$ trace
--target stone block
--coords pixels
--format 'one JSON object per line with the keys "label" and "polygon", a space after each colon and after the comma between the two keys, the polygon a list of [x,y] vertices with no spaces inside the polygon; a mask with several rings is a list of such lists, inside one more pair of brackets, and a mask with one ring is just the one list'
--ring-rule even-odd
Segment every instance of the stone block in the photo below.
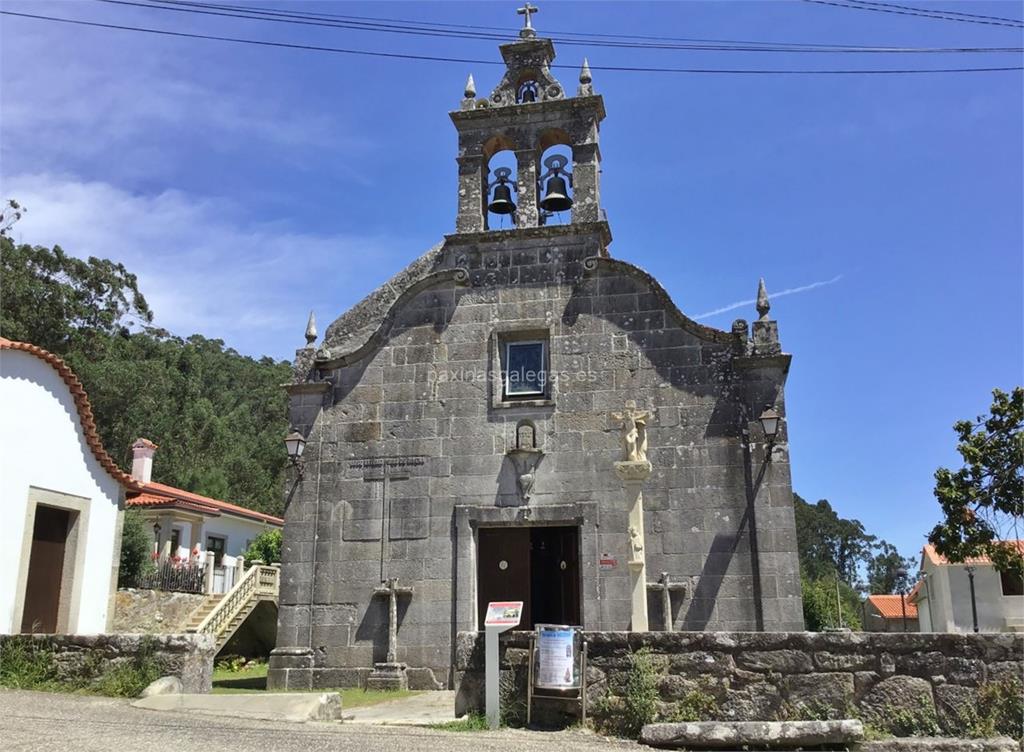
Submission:
{"label": "stone block", "polygon": [[748,651],[737,653],[736,662],[739,667],[752,671],[786,673],[809,673],[814,669],[811,657],[805,652],[797,650],[776,650],[772,651]]}
{"label": "stone block", "polygon": [[863,724],[857,720],[839,720],[833,721],[737,722],[721,722],[669,723],[649,724],[641,730],[640,741],[650,746],[671,749],[737,749],[751,747],[777,749],[793,749],[824,746],[843,746],[861,741],[864,736]]}
{"label": "stone block", "polygon": [[854,696],[854,676],[850,673],[821,673],[816,674],[789,676],[784,679],[785,698],[795,716],[818,717],[825,716],[831,719],[848,717],[852,708]]}
{"label": "stone block", "polygon": [[876,728],[898,735],[910,733],[926,733],[937,728],[937,718],[931,684],[922,678],[899,675],[887,678],[875,685],[859,703],[862,718]]}

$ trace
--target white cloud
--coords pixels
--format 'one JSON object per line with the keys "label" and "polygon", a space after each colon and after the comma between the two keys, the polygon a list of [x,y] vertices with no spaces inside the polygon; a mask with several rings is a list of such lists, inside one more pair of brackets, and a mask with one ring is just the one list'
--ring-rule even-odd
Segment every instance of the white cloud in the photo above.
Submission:
{"label": "white cloud", "polygon": [[[156,315],[155,324],[183,337],[195,332],[225,340],[227,344],[248,354],[290,358],[303,342],[302,335],[309,309],[316,309],[322,332],[328,322],[425,249],[403,248],[397,238],[324,235],[295,231],[279,222],[250,221],[234,202],[217,197],[195,197],[171,189],[155,195],[133,194],[102,181],[84,182],[70,176],[43,174],[22,174],[5,179],[4,191],[29,209],[14,229],[14,241],[50,246],[56,244],[79,257],[95,256],[119,261],[139,277],[139,286]],[[308,290],[317,290],[315,299],[305,296]]]}
{"label": "white cloud", "polygon": [[[839,282],[844,276],[840,274],[828,280],[818,281],[805,285],[793,288],[789,288],[778,292],[769,292],[769,299],[773,299],[812,290]],[[735,302],[708,312],[700,314],[694,317],[695,320],[699,320],[712,317],[723,313],[756,304],[756,299],[749,299]]]}
{"label": "white cloud", "polygon": [[[290,91],[275,87],[256,76],[241,79],[217,62],[215,47],[188,55],[174,54],[185,48],[155,44],[132,35],[107,36],[21,19],[7,19],[2,30],[3,83],[0,94],[3,117],[3,155],[6,172],[71,171],[137,179],[183,166],[198,150],[259,153],[264,161],[272,157],[299,167],[310,164],[309,153],[363,153],[374,148],[371,141],[354,135],[343,109],[326,111],[296,106]],[[360,177],[354,169],[348,177]]]}

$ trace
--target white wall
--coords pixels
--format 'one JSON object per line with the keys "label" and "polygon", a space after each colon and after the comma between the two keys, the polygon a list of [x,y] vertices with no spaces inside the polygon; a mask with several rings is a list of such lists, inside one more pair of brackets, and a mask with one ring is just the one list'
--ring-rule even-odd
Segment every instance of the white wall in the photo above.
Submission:
{"label": "white wall", "polygon": [[53,367],[35,356],[21,351],[1,350],[0,355],[0,505],[4,516],[0,529],[0,634],[20,631],[20,614],[14,614],[18,579],[25,576],[20,563],[29,557],[22,549],[30,486],[89,499],[88,527],[79,532],[79,546],[85,545],[83,570],[75,575],[82,579],[78,614],[70,613],[69,632],[97,634],[106,630],[120,486],[100,465],[85,441],[77,409],[67,386]]}
{"label": "white wall", "polygon": [[[933,619],[929,631],[964,632],[973,632],[973,619],[971,609],[970,581],[963,564],[949,564],[935,565],[927,558],[922,569],[927,572]],[[979,631],[986,632],[1007,631],[1007,619],[1018,620],[1024,617],[1024,596],[1003,596],[999,573],[990,565],[976,565],[974,574],[975,596]],[[928,609],[928,602],[921,602],[919,608]]]}
{"label": "white wall", "polygon": [[226,538],[226,555],[237,556],[243,554],[249,542],[254,539],[261,533],[274,527],[258,521],[241,518],[224,514],[219,517],[205,519],[202,529],[201,545],[205,551],[207,547],[207,536],[212,535]]}

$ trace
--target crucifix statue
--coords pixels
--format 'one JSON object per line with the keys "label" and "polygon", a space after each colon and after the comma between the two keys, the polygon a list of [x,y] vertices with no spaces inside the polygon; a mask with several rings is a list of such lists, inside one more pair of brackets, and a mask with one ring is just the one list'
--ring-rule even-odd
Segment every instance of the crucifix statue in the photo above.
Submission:
{"label": "crucifix statue", "polygon": [[388,637],[386,663],[391,664],[397,663],[397,607],[398,597],[402,595],[412,595],[413,587],[399,587],[397,578],[391,578],[381,585],[375,588],[373,592],[374,596],[387,596],[389,600]]}
{"label": "crucifix statue", "polygon": [[625,409],[621,412],[612,414],[612,418],[620,422],[621,438],[623,453],[623,462],[647,462],[647,435],[646,424],[650,415],[650,411],[637,409],[636,401],[630,400],[625,403]]}
{"label": "crucifix statue", "polygon": [[517,14],[524,16],[524,27],[520,31],[520,38],[532,38],[536,36],[536,32],[532,26],[531,19],[531,15],[539,11],[539,9],[528,2],[521,8],[517,9]]}
{"label": "crucifix statue", "polygon": [[677,583],[671,581],[670,575],[666,572],[662,572],[657,583],[647,583],[648,590],[654,591],[661,590],[661,595],[663,622],[664,631],[669,632],[673,631],[673,623],[671,607],[671,593],[674,591],[681,592],[685,592],[686,588],[686,584],[681,582]]}
{"label": "crucifix statue", "polygon": [[642,486],[652,471],[652,466],[647,457],[647,422],[651,415],[650,411],[638,409],[635,401],[629,399],[621,412],[611,413],[611,418],[620,424],[623,459],[614,463],[615,473],[623,483],[625,501],[628,512],[629,557],[627,564],[630,575],[632,612],[631,623],[633,631],[647,631],[648,627],[644,520]]}

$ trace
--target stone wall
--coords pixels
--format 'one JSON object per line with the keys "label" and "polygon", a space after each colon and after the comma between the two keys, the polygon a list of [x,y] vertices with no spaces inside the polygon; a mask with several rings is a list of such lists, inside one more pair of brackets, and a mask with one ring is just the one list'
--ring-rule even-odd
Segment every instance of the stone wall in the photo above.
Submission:
{"label": "stone wall", "polygon": [[[873,726],[899,734],[898,722],[934,723],[944,732],[956,735],[977,702],[981,686],[1007,679],[1023,680],[1024,640],[1012,634],[762,633],[664,633],[588,632],[588,697],[595,715],[614,713],[621,703],[634,652],[647,648],[658,673],[659,711],[663,718],[671,718],[700,699],[712,717],[705,720],[773,720],[859,717]],[[483,708],[484,635],[460,632],[457,650],[458,712]],[[512,632],[502,638],[501,659],[504,681],[525,699],[530,632]]]}
{"label": "stone wall", "polygon": [[[653,473],[644,485],[645,557],[650,583],[664,571],[687,589],[674,595],[669,615],[653,597],[649,623],[693,630],[791,630],[803,627],[786,428],[768,450],[756,418],[767,404],[784,413],[783,387],[789,362],[775,339],[762,349],[742,325],[729,334],[687,320],[655,280],[633,265],[605,257],[606,224],[455,235],[329,327],[323,347],[296,357],[301,370],[291,391],[290,423],[307,437],[304,476],[297,480],[286,515],[278,646],[311,651],[314,675],[339,668],[369,667],[385,658],[388,615],[386,599],[371,597],[383,578],[396,577],[415,591],[399,605],[397,661],[432,670],[440,681],[450,681],[456,632],[478,628],[477,533],[482,528],[546,525],[578,528],[580,623],[589,630],[625,630],[631,627],[628,514],[613,466],[622,456],[619,426],[609,415],[631,399],[652,413],[647,433]],[[507,400],[501,391],[502,342],[525,335],[547,343],[549,384],[543,399]],[[518,424],[532,421],[541,458],[528,501],[523,498],[512,457]],[[381,470],[383,462],[400,463],[401,479],[389,483],[385,507]],[[755,334],[775,322],[758,321]]]}
{"label": "stone wall", "polygon": [[185,693],[205,693],[211,690],[215,644],[212,636],[188,634],[163,635],[119,634],[87,635],[20,635],[0,635],[0,650],[15,641],[25,642],[53,653],[59,679],[71,683],[86,683],[101,676],[116,664],[134,659],[140,652],[151,650],[153,659],[160,666],[160,676],[175,676],[181,679]]}
{"label": "stone wall", "polygon": [[192,615],[205,601],[206,595],[138,589],[120,589],[116,594],[113,633],[175,634],[184,632]]}

